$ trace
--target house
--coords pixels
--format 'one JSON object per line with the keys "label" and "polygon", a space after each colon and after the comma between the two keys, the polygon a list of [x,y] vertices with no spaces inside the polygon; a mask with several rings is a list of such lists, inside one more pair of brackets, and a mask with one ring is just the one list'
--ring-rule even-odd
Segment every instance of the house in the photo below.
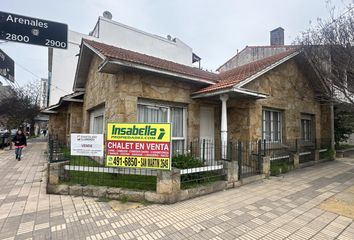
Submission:
{"label": "house", "polygon": [[48,79],[50,88],[48,93],[49,97],[49,105],[54,105],[59,101],[60,97],[67,93],[71,93],[75,75],[76,67],[78,59],[77,55],[80,50],[80,45],[83,38],[101,42],[137,52],[191,66],[193,63],[193,57],[196,56],[193,52],[191,47],[178,38],[172,38],[169,34],[166,38],[151,34],[112,20],[112,15],[107,11],[103,15],[99,17],[93,29],[89,34],[85,34],[70,30],[68,32],[68,46],[67,50],[48,48]]}
{"label": "house", "polygon": [[272,46],[257,47],[257,51],[262,52],[263,56],[257,56],[253,59],[242,59],[242,54],[253,48],[248,47],[222,66],[219,73],[214,73],[153,56],[90,40],[83,39],[81,46],[73,89],[74,93],[61,98],[59,103],[48,108],[44,112],[50,114],[49,133],[56,135],[63,141],[70,142],[69,134],[74,132],[93,133],[106,133],[106,122],[172,122],[172,145],[173,151],[185,149],[189,142],[195,139],[205,139],[217,143],[238,140],[246,141],[262,139],[270,142],[285,143],[290,140],[299,139],[310,142],[316,139],[331,139],[331,121],[330,106],[321,101],[321,97],[327,89],[300,50],[294,46]]}

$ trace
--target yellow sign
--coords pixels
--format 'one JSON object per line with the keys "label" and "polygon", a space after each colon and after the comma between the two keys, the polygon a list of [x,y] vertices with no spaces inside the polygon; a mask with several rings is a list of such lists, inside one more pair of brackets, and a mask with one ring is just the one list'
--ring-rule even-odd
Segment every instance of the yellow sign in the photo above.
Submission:
{"label": "yellow sign", "polygon": [[141,157],[134,157],[120,156],[122,157],[114,156],[107,156],[106,161],[106,166],[111,167],[121,167],[138,168],[159,169],[165,170],[169,170],[170,168],[170,159],[168,158],[163,158]]}
{"label": "yellow sign", "polygon": [[157,123],[159,124],[153,123],[108,123],[107,130],[107,140],[133,141],[139,141],[162,142],[170,142],[171,133],[170,128],[171,128],[169,123]]}
{"label": "yellow sign", "polygon": [[113,167],[143,168],[152,169],[163,169],[167,170],[171,169],[171,125],[168,123],[155,124],[157,123],[108,123],[107,130],[107,138],[106,145],[107,151],[106,162],[106,166]]}

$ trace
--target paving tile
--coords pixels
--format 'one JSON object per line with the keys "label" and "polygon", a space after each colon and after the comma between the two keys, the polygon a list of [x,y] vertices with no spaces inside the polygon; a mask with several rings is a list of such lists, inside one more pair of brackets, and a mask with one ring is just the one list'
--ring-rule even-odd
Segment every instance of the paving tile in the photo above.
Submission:
{"label": "paving tile", "polygon": [[171,205],[153,205],[124,212],[113,212],[107,203],[102,202],[98,203],[95,199],[82,197],[61,196],[45,194],[45,179],[45,166],[46,160],[42,154],[46,147],[45,143],[29,143],[24,161],[13,163],[13,153],[8,151],[0,152],[1,161],[0,166],[0,183],[2,187],[0,191],[0,239],[24,239],[28,238],[39,239],[172,239],[296,239],[351,239],[354,234],[354,225],[353,220],[339,215],[321,210],[318,206],[322,201],[354,184],[354,175],[350,171],[354,172],[354,166],[337,161],[317,165],[285,174],[283,179],[274,178],[258,183],[250,184],[237,188],[212,194]]}

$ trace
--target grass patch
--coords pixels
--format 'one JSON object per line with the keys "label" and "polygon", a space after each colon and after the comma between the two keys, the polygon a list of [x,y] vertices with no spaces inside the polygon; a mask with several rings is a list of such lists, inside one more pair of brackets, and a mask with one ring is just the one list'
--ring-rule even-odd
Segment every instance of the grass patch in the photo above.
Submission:
{"label": "grass patch", "polygon": [[336,146],[336,150],[344,150],[352,148],[354,148],[354,145],[348,144],[341,144],[338,146]]}
{"label": "grass patch", "polygon": [[141,190],[156,191],[156,176],[129,175],[110,173],[91,172],[73,171],[68,171],[66,179],[63,182],[67,184],[76,184],[87,185],[104,186],[122,188]]}
{"label": "grass patch", "polygon": [[[224,180],[226,178],[225,177],[222,171],[218,170],[214,171],[196,173],[193,173],[189,174],[181,175],[181,189],[187,189],[201,186],[210,184],[216,181]],[[179,169],[185,169],[203,167],[206,165],[201,160],[189,154],[181,154],[173,157],[172,162],[172,166]]]}
{"label": "grass patch", "polygon": [[183,175],[181,177],[181,189],[187,189],[202,186],[208,185],[212,183],[217,181],[221,181],[225,180],[225,176],[221,172],[215,171],[213,172],[207,172],[195,173]]}
{"label": "grass patch", "polygon": [[98,202],[107,202],[111,201],[111,199],[104,197],[100,197],[95,201]]}
{"label": "grass patch", "polygon": [[272,163],[271,161],[270,170],[270,175],[273,176],[277,176],[283,173],[285,173],[291,170],[292,166],[292,165],[286,162],[278,162]]}
{"label": "grass patch", "polygon": [[77,166],[84,166],[97,167],[101,166],[98,162],[93,159],[89,158],[91,157],[75,156],[71,156],[70,161],[70,165]]}
{"label": "grass patch", "polygon": [[336,152],[335,154],[335,150],[331,149],[326,150],[328,151],[320,152],[320,160],[334,160]]}

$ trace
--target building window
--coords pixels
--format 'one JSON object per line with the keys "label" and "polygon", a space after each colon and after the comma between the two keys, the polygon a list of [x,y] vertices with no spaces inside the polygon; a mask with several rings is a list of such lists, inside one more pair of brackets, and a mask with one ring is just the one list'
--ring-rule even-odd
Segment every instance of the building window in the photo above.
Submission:
{"label": "building window", "polygon": [[302,114],[301,117],[301,139],[305,141],[311,141],[312,139],[312,116],[310,115]]}
{"label": "building window", "polygon": [[263,116],[262,139],[271,142],[281,142],[281,137],[282,139],[281,132],[282,127],[281,120],[281,112],[272,110],[263,110]]}
{"label": "building window", "polygon": [[104,132],[104,107],[101,107],[90,112],[90,133],[95,134],[103,134]]}
{"label": "building window", "polygon": [[182,153],[185,148],[186,140],[186,108],[178,106],[170,106],[161,104],[139,103],[138,106],[138,122],[143,123],[149,123],[147,122],[155,123],[167,123],[172,122],[172,152],[174,153],[178,152]]}

